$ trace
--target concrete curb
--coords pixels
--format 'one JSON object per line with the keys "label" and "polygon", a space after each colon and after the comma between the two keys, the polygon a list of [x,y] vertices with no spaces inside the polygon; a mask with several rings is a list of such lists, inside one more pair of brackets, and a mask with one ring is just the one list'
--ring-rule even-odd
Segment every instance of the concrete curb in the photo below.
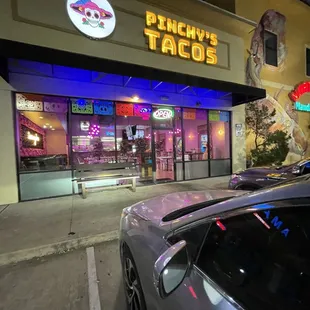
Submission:
{"label": "concrete curb", "polygon": [[3,266],[20,262],[51,255],[58,254],[62,254],[72,250],[92,246],[96,244],[114,240],[118,239],[118,229],[110,232],[84,237],[78,238],[50,244],[28,249],[21,250],[9,253],[0,254],[0,266]]}

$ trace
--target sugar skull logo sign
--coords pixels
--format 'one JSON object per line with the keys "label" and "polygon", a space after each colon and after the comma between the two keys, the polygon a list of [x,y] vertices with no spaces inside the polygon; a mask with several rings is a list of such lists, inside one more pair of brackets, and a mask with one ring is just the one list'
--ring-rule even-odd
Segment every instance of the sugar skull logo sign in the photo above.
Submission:
{"label": "sugar skull logo sign", "polygon": [[113,9],[107,0],[67,0],[67,11],[70,19],[76,28],[80,31],[85,35],[91,38],[98,39],[102,39],[110,35],[114,31],[116,23],[115,15]]}

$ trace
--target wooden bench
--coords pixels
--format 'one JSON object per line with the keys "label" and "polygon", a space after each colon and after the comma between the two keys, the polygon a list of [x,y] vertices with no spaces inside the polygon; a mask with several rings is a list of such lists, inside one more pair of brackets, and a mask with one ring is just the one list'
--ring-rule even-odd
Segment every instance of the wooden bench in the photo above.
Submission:
{"label": "wooden bench", "polygon": [[120,188],[122,187],[131,188],[135,193],[136,189],[136,181],[139,177],[136,167],[134,163],[109,163],[105,164],[84,164],[78,165],[75,169],[76,173],[75,178],[71,181],[76,181],[79,186],[81,184],[82,196],[85,200],[87,192],[87,184],[94,181],[107,180],[114,180],[119,181],[126,180],[130,180],[132,183],[128,184],[108,186],[98,186],[97,188],[107,189],[110,188]]}

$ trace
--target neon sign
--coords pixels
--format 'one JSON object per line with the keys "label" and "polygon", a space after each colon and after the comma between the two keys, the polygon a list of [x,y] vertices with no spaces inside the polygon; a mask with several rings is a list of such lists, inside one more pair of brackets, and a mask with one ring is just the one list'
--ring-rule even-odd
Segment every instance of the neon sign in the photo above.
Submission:
{"label": "neon sign", "polygon": [[303,94],[308,93],[310,92],[310,81],[309,81],[299,84],[289,95],[290,99],[295,102],[300,98]]}
{"label": "neon sign", "polygon": [[164,120],[173,118],[173,111],[169,109],[163,108],[157,110],[153,113],[153,117],[156,119],[160,120]]}
{"label": "neon sign", "polygon": [[[218,40],[217,35],[203,29],[174,20],[165,17],[161,15],[157,15],[151,11],[146,11],[146,27],[144,30],[144,35],[147,39],[148,46],[149,50],[156,52],[160,41],[160,49],[161,53],[166,55],[177,56],[182,59],[191,60],[195,62],[213,65],[217,64],[218,60],[216,53],[216,47],[218,44]],[[165,33],[162,38],[161,32]]]}
{"label": "neon sign", "polygon": [[295,110],[306,112],[310,112],[310,103],[308,104],[303,104],[299,102],[295,102]]}
{"label": "neon sign", "polygon": [[139,112],[142,114],[145,113],[151,113],[152,109],[150,108],[141,108]]}
{"label": "neon sign", "polygon": [[33,134],[35,135],[31,134],[28,130],[28,137],[27,135],[28,140],[29,140],[33,141],[33,146],[37,146],[37,142],[41,141],[40,140],[40,139],[37,134]]}
{"label": "neon sign", "polygon": [[90,127],[90,122],[88,121],[81,121],[80,124],[80,129],[83,131],[88,131]]}

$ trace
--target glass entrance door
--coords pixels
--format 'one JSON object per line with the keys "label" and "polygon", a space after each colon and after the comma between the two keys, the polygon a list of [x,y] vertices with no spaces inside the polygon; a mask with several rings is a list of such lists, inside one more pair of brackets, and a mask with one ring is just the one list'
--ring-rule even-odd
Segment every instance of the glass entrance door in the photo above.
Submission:
{"label": "glass entrance door", "polygon": [[175,181],[174,164],[174,159],[173,136],[173,131],[168,129],[157,129],[153,131],[154,133],[154,144],[155,148],[154,148],[156,168],[156,181],[160,182]]}

